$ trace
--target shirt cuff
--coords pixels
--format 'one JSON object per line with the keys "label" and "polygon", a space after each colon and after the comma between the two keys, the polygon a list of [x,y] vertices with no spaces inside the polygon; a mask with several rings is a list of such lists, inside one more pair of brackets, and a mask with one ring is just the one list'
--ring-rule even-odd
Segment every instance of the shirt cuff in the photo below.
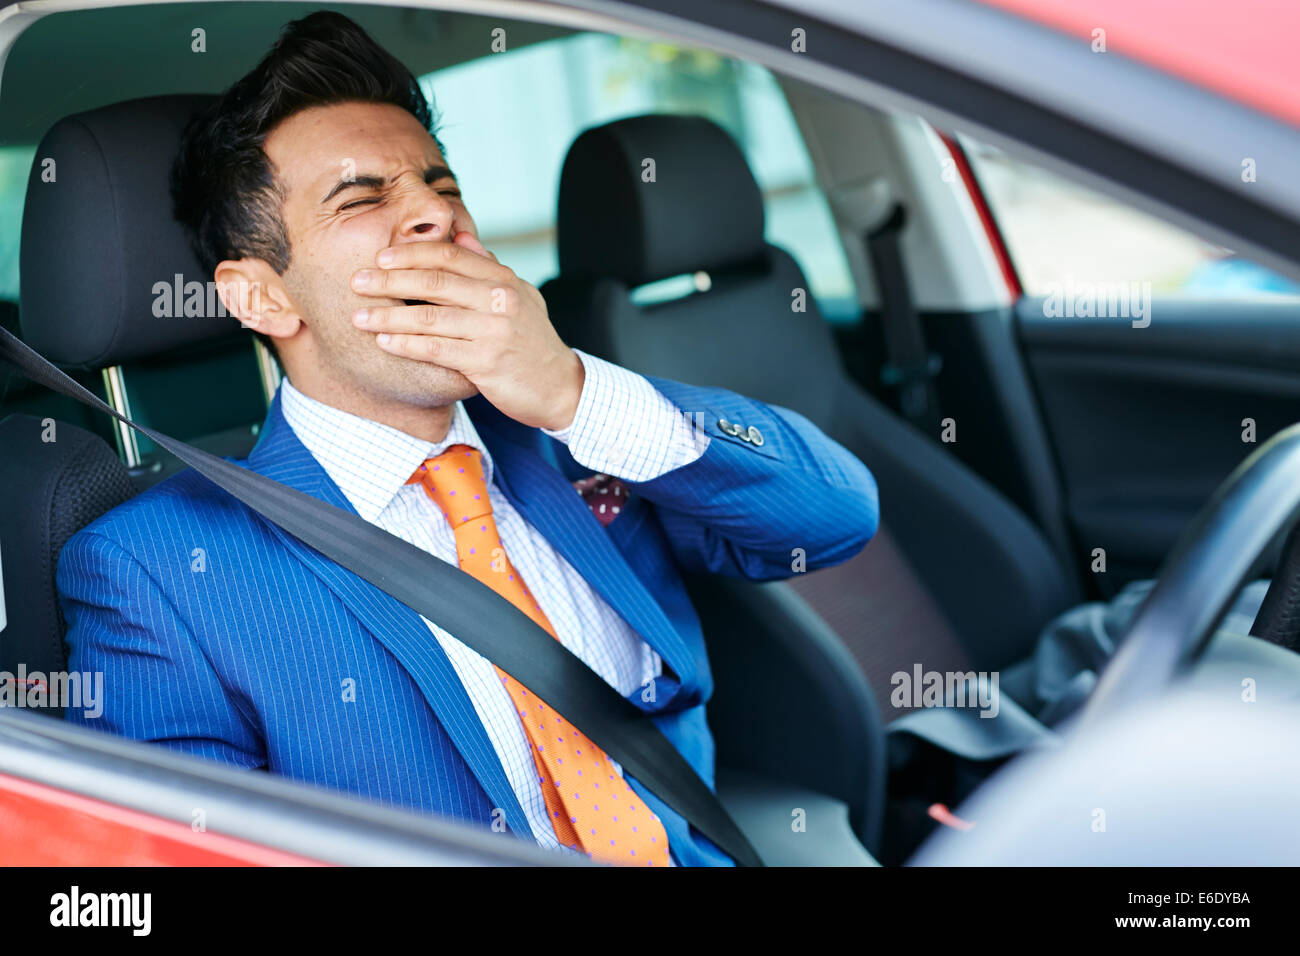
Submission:
{"label": "shirt cuff", "polygon": [[697,460],[705,451],[710,440],[703,428],[696,427],[689,416],[658,391],[645,377],[574,348],[585,368],[585,379],[574,420],[566,429],[541,431],[566,444],[575,461],[587,468],[630,482],[648,481]]}

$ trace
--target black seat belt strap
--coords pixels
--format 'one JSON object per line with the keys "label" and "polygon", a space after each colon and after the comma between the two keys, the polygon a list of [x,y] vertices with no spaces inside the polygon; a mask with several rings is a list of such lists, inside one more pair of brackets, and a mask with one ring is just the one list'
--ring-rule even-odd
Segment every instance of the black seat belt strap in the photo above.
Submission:
{"label": "black seat belt strap", "polygon": [[937,440],[940,421],[934,379],[941,367],[941,357],[927,350],[920,318],[916,311],[907,278],[901,252],[900,239],[906,220],[904,206],[896,203],[884,221],[867,232],[866,241],[880,297],[881,321],[887,361],[882,371],[883,384],[898,388],[900,413],[915,426]]}
{"label": "black seat belt strap", "polygon": [[0,360],[8,361],[34,382],[112,416],[145,435],[263,517],[438,625],[528,687],[589,737],[651,791],[740,865],[761,866],[763,862],[718,798],[649,717],[510,602],[467,573],[351,513],[130,420],[106,404],[7,331],[0,329]]}

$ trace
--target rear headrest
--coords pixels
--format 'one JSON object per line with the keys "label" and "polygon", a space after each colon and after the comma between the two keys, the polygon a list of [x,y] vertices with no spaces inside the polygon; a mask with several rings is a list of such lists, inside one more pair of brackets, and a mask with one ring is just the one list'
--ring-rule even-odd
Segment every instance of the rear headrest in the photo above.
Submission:
{"label": "rear headrest", "polygon": [[39,145],[28,185],[21,237],[21,324],[26,342],[60,365],[95,368],[151,356],[179,347],[245,334],[236,320],[209,306],[210,276],[200,266],[181,225],[172,216],[168,174],[189,117],[216,98],[203,95],[172,95],[127,101],[67,117],[53,126]]}
{"label": "rear headrest", "polygon": [[630,287],[694,271],[718,272],[758,260],[764,256],[764,219],[761,193],[739,147],[719,125],[701,116],[642,115],[616,121],[584,131],[571,145],[563,167],[559,192],[557,226],[560,275],[566,278],[609,277],[620,279]]}

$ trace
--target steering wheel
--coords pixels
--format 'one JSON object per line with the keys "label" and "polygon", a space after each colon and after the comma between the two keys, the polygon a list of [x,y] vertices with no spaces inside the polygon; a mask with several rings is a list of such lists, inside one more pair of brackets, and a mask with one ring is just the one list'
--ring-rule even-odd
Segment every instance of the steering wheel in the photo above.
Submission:
{"label": "steering wheel", "polygon": [[[1078,716],[1077,726],[1093,723],[1117,710],[1156,695],[1204,654],[1221,620],[1268,547],[1300,511],[1300,423],[1278,432],[1245,459],[1219,487],[1168,556],[1151,591],[1133,615],[1118,648]],[[1287,540],[1283,561],[1269,588],[1252,633],[1292,648],[1300,620],[1300,538],[1294,530]]]}
{"label": "steering wheel", "polygon": [[[1173,694],[1175,680],[1202,656],[1240,589],[1274,541],[1300,511],[1300,424],[1274,435],[1232,472],[1175,545],[1091,694],[1063,734],[1066,746],[1035,748],[1001,769],[961,804],[962,816],[977,823],[968,833],[939,827],[909,860],[907,865],[1204,865],[1208,862],[1243,865],[1293,865],[1300,840],[1300,819],[1291,811],[1300,796],[1300,776],[1287,767],[1262,779],[1258,768],[1275,766],[1276,754],[1290,751],[1300,710],[1292,699],[1277,700],[1269,711],[1242,707],[1234,695]],[[1300,619],[1300,533],[1293,530],[1252,632],[1295,648],[1295,628]],[[1121,838],[1099,839],[1093,825],[1099,812],[1126,821]],[[1202,840],[1191,839],[1210,814],[1220,821]],[[1222,814],[1222,807],[1248,806],[1255,812]],[[1138,720],[1117,713],[1134,708]]]}

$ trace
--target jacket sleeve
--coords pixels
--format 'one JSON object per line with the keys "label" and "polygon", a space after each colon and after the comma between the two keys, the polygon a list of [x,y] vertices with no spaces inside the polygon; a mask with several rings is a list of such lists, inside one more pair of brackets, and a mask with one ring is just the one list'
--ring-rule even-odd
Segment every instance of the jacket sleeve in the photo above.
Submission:
{"label": "jacket sleeve", "polygon": [[98,699],[67,707],[64,718],[70,722],[144,741],[156,742],[186,753],[243,768],[259,767],[267,763],[260,733],[238,707],[166,593],[137,559],[107,535],[85,531],[73,536],[60,554],[57,576],[61,602],[68,624],[69,670],[103,676]]}
{"label": "jacket sleeve", "polygon": [[628,483],[633,492],[654,503],[676,557],[685,569],[770,580],[838,564],[857,554],[875,534],[879,519],[878,489],[874,477],[862,462],[795,411],[772,406],[720,389],[701,388],[649,376],[649,382],[679,408],[706,449],[695,461],[647,481]]}

